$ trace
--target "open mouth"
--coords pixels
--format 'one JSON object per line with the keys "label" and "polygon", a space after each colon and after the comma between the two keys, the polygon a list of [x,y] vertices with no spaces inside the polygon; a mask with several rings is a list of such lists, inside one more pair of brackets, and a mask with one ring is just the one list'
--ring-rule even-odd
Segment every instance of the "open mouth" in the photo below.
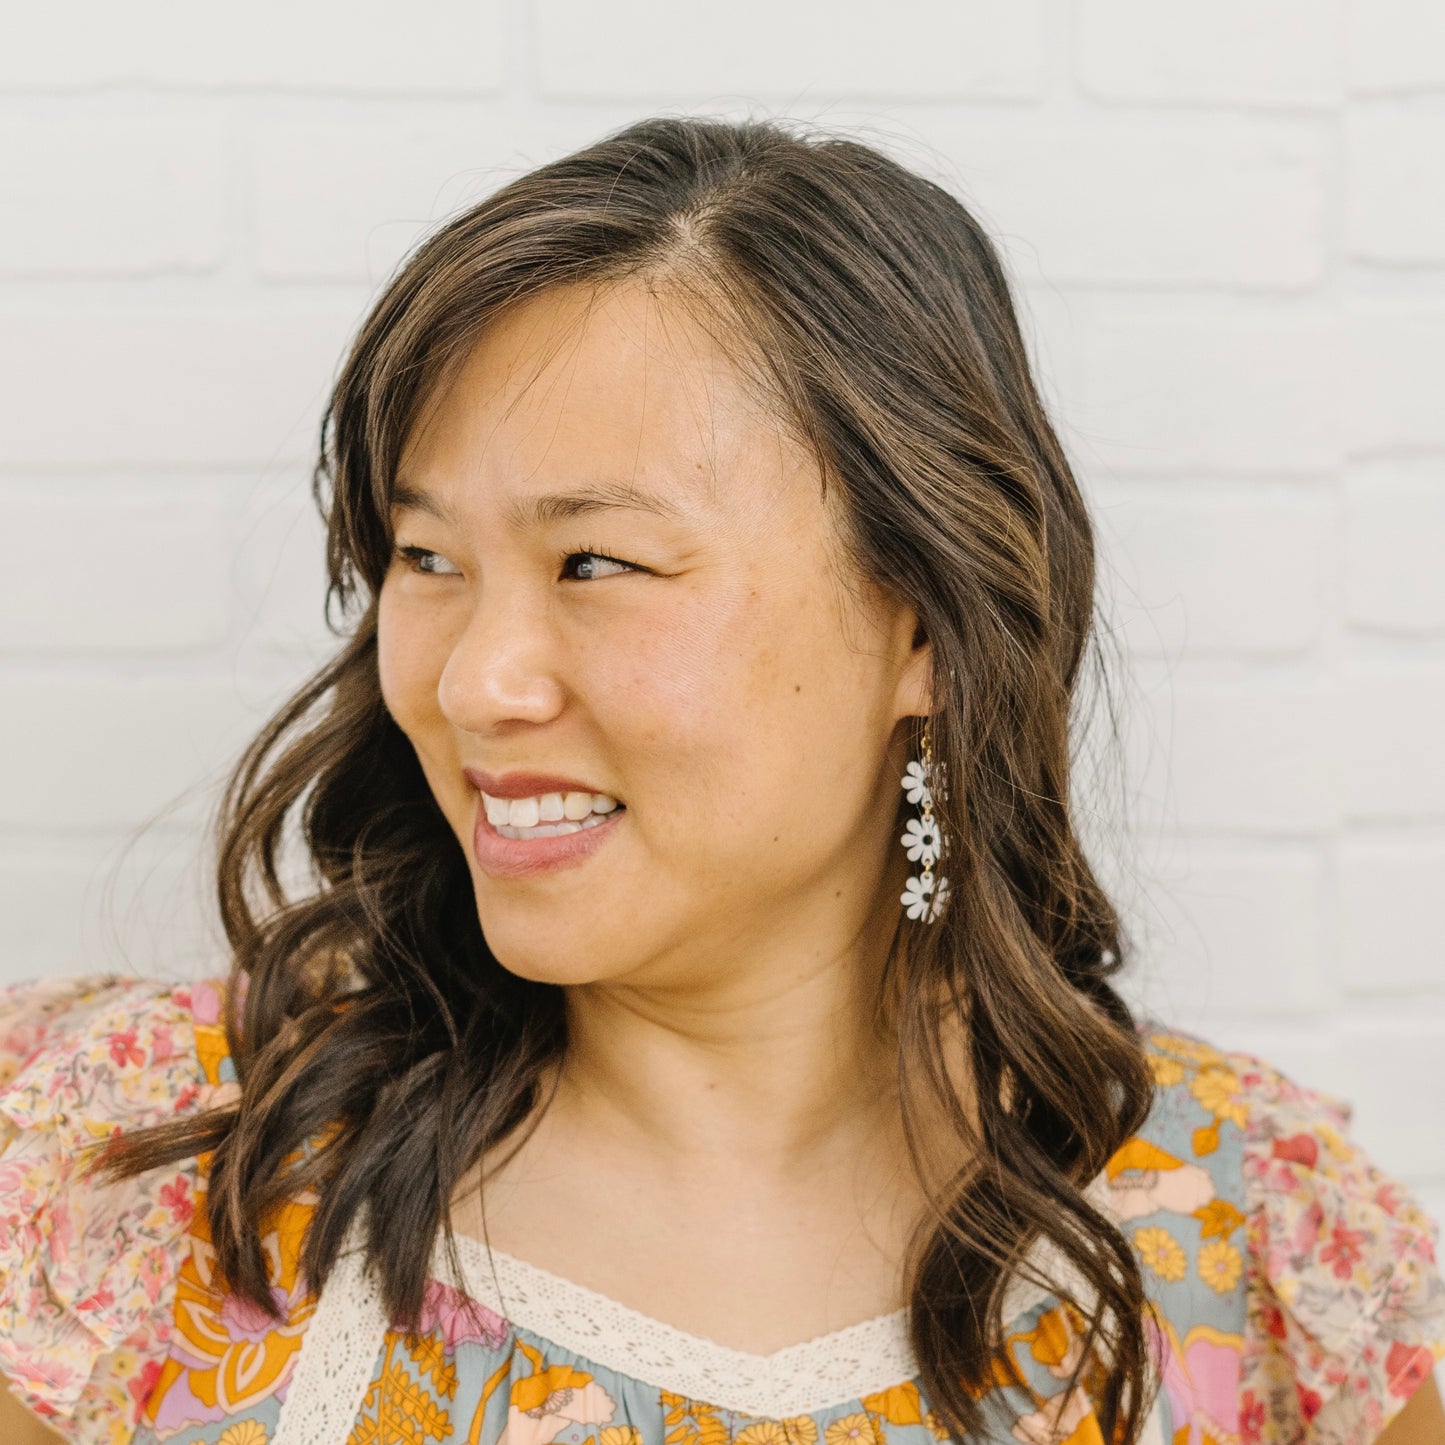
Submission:
{"label": "open mouth", "polygon": [[625,805],[609,795],[587,792],[551,792],[517,798],[497,798],[482,791],[481,796],[487,822],[500,836],[515,840],[537,839],[564,836],[598,826],[614,813],[625,809]]}

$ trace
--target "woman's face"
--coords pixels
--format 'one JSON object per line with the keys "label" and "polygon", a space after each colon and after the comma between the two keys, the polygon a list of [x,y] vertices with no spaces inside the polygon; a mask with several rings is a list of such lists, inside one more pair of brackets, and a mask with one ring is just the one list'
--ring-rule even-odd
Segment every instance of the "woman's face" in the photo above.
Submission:
{"label": "woman's face", "polygon": [[431,788],[469,860],[482,929],[498,961],[519,975],[566,985],[610,981],[665,986],[728,978],[754,960],[846,950],[880,921],[891,928],[906,863],[894,836],[906,734],[899,720],[927,710],[928,654],[912,611],[846,572],[815,464],[753,400],[711,336],[682,306],[639,285],[558,289],[520,305],[491,326],[459,371],[432,398],[404,449],[393,516],[397,549],[379,595],[379,668],[385,703],[414,746]]}

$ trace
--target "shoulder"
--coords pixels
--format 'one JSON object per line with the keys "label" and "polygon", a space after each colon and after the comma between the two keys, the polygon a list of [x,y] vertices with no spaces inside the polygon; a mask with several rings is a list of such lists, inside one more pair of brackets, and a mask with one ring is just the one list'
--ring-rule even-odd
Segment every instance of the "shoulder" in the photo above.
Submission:
{"label": "shoulder", "polygon": [[160,1123],[223,1101],[230,1087],[218,981],[180,983],[107,975],[13,985],[0,989],[0,1369],[25,1405],[73,1439],[125,1439],[143,1401],[142,1383],[157,1370],[168,1338],[171,1299],[195,1206],[198,1165],[194,1161],[115,1181],[92,1172],[96,1146],[119,1134]]}
{"label": "shoulder", "polygon": [[1435,1261],[1438,1230],[1401,1182],[1378,1167],[1352,1135],[1350,1102],[1295,1080],[1265,1059],[1175,1029],[1147,1027],[1143,1035],[1158,1089],[1151,1115],[1107,1166],[1108,1196],[1140,1259],[1167,1345],[1165,1392],[1174,1408],[1214,1419],[1237,1398],[1241,1439],[1373,1440],[1445,1354],[1445,1291]]}

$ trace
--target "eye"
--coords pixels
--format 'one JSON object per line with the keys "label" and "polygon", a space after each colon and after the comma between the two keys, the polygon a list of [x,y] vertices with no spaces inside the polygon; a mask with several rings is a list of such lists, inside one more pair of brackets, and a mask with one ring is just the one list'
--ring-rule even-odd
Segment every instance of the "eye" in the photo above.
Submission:
{"label": "eye", "polygon": [[562,578],[569,580],[594,580],[638,570],[634,565],[594,551],[578,551],[567,555],[562,562]]}
{"label": "eye", "polygon": [[398,544],[395,548],[396,555],[403,559],[410,570],[426,575],[460,575],[459,569],[442,570],[429,563],[427,559],[435,559],[445,562],[439,553],[413,545]]}

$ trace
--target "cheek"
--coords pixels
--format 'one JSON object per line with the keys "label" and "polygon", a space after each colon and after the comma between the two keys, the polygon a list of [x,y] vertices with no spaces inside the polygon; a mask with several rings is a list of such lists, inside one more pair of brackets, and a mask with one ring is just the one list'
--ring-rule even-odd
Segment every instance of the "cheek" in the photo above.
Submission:
{"label": "cheek", "polygon": [[378,605],[378,675],[383,698],[396,723],[415,741],[418,733],[441,720],[436,691],[447,654],[434,625],[428,625],[411,607],[383,586]]}
{"label": "cheek", "polygon": [[632,781],[667,798],[666,816],[681,819],[679,806],[689,801],[718,817],[758,825],[777,812],[795,812],[799,775],[831,777],[840,770],[834,756],[839,740],[853,735],[860,699],[858,653],[844,644],[832,600],[790,578],[746,580],[735,589],[702,589],[674,603],[656,621],[588,651],[583,661],[594,718],[618,748]]}

